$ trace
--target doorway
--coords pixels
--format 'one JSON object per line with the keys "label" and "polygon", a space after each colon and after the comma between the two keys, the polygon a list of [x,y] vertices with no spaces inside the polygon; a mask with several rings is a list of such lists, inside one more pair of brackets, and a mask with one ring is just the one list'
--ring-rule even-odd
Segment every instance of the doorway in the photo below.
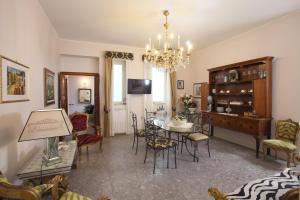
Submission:
{"label": "doorway", "polygon": [[59,107],[65,109],[68,115],[74,112],[84,112],[89,114],[90,123],[100,127],[100,100],[99,85],[100,87],[99,78],[99,73],[71,72],[59,72]]}

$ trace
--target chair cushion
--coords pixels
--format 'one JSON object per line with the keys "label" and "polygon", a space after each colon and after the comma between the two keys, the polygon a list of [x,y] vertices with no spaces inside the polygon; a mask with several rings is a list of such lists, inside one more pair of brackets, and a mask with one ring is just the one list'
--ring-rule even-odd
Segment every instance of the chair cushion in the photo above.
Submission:
{"label": "chair cushion", "polygon": [[48,190],[52,188],[52,184],[43,184],[41,185],[35,186],[34,189],[38,190],[38,192],[43,194],[44,193],[48,191]]}
{"label": "chair cushion", "polygon": [[300,183],[298,178],[295,172],[288,168],[282,172],[266,178],[260,179],[247,183],[233,192],[226,195],[226,197],[230,200],[244,199],[245,200],[279,200],[279,198],[292,188],[296,188],[300,186]]}
{"label": "chair cushion", "polygon": [[297,146],[289,142],[284,141],[280,140],[272,139],[268,139],[270,140],[265,140],[263,141],[263,145],[270,147],[270,148],[282,150],[291,152],[296,150],[297,148]]}
{"label": "chair cushion", "polygon": [[95,143],[101,140],[102,140],[102,136],[96,135],[98,134],[85,134],[77,136],[78,142],[78,147],[82,146],[83,145],[88,144]]}
{"label": "chair cushion", "polygon": [[299,129],[299,123],[294,122],[291,120],[279,120],[276,125],[276,139],[280,139],[288,141],[294,142],[297,137],[297,136]]}
{"label": "chair cushion", "polygon": [[77,194],[79,193],[71,192],[67,192],[63,194],[60,198],[60,200],[92,200],[88,197],[87,197]]}
{"label": "chair cushion", "polygon": [[156,138],[154,143],[154,140],[152,140],[148,142],[147,141],[147,145],[148,145],[153,148],[159,149],[163,149],[173,147],[177,144],[175,142],[165,138]]}
{"label": "chair cushion", "polygon": [[137,131],[139,132],[135,133],[140,137],[145,137],[145,130],[143,129],[141,129]]}
{"label": "chair cushion", "polygon": [[8,179],[2,176],[0,176],[0,183],[5,183],[10,184],[8,180],[6,180]]}
{"label": "chair cushion", "polygon": [[204,134],[200,133],[193,133],[189,135],[188,138],[194,141],[198,141],[207,140],[208,138],[208,136]]}

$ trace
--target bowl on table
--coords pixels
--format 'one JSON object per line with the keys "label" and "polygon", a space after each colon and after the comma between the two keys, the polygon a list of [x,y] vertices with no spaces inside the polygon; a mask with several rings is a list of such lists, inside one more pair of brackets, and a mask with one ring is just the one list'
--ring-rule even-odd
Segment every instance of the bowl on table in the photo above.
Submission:
{"label": "bowl on table", "polygon": [[218,113],[220,113],[224,112],[224,107],[217,107],[216,109]]}

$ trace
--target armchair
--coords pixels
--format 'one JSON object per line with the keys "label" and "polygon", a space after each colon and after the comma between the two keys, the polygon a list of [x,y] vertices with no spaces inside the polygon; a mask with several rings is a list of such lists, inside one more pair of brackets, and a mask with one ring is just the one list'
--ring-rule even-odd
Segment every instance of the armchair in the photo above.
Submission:
{"label": "armchair", "polygon": [[69,116],[71,122],[73,126],[73,137],[76,139],[79,151],[80,154],[81,152],[81,147],[87,146],[86,147],[87,153],[88,151],[88,146],[91,145],[99,143],[99,147],[102,152],[102,146],[103,136],[101,133],[100,127],[96,126],[92,126],[90,127],[94,130],[90,132],[88,121],[88,114],[84,113],[75,112]]}
{"label": "armchair", "polygon": [[282,151],[286,152],[288,158],[287,159],[287,167],[290,167],[290,162],[292,161],[296,166],[296,160],[295,162],[297,148],[296,144],[297,142],[299,131],[299,123],[297,122],[292,121],[291,119],[286,119],[288,120],[278,120],[276,123],[276,128],[275,139],[270,139],[264,140],[262,145],[264,157],[265,157],[266,149],[269,148],[275,150],[275,155],[277,158],[277,151]]}

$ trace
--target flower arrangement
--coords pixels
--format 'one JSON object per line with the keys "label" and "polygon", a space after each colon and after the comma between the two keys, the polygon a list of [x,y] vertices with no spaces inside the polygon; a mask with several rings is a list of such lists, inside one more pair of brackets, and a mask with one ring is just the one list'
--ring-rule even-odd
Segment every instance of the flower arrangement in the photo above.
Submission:
{"label": "flower arrangement", "polygon": [[181,101],[183,102],[185,110],[188,110],[188,108],[196,108],[197,106],[196,102],[194,100],[192,95],[188,95],[186,94],[182,96],[181,97]]}

